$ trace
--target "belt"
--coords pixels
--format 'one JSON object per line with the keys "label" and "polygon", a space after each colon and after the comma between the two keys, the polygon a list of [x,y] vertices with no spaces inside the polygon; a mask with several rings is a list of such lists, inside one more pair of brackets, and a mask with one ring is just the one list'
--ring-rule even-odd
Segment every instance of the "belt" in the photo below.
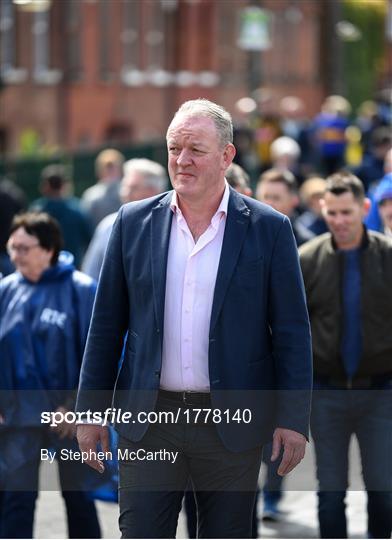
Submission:
{"label": "belt", "polygon": [[195,392],[191,391],[175,392],[160,389],[157,397],[181,403],[181,405],[200,406],[211,406],[211,393]]}
{"label": "belt", "polygon": [[373,376],[358,378],[351,379],[346,377],[334,377],[317,375],[314,379],[316,383],[325,384],[332,387],[344,389],[363,389],[363,390],[375,388],[381,388],[385,386],[391,382],[392,376],[389,374],[382,374]]}

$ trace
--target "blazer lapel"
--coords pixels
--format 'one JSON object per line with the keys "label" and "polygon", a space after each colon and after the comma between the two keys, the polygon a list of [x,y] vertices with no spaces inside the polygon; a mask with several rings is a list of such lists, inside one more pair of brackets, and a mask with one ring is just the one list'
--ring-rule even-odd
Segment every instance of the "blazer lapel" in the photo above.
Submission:
{"label": "blazer lapel", "polygon": [[250,211],[242,198],[237,194],[235,190],[230,189],[230,194],[227,217],[221,255],[217,273],[211,317],[210,326],[210,336],[211,336],[217,321],[229,283],[237,262],[245,237],[249,222]]}
{"label": "blazer lapel", "polygon": [[173,214],[170,208],[170,204],[173,192],[171,191],[160,200],[157,206],[153,208],[152,212],[151,227],[151,242],[150,246],[151,252],[152,276],[155,314],[157,325],[162,337],[166,281],[166,273],[169,243],[172,219]]}

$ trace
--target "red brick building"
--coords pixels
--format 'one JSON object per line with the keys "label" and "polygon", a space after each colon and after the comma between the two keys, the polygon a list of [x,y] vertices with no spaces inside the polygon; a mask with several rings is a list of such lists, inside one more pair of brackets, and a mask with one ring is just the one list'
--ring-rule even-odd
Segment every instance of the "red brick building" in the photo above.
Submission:
{"label": "red brick building", "polygon": [[[0,0],[0,71],[3,89],[0,93],[0,150],[7,155],[18,154],[25,129],[32,129],[45,144],[74,150],[92,148],[106,144],[137,142],[162,138],[170,118],[180,103],[188,98],[205,97],[218,101],[234,114],[234,104],[239,98],[249,95],[250,85],[257,83],[269,89],[277,102],[283,95],[297,95],[305,100],[308,115],[314,115],[328,90],[328,74],[322,59],[328,0],[256,0],[251,3],[269,11],[270,16],[268,24],[269,46],[267,50],[252,52],[239,48],[240,15],[250,3],[246,0]],[[31,12],[32,6],[40,9]],[[250,70],[253,79],[249,82]]]}

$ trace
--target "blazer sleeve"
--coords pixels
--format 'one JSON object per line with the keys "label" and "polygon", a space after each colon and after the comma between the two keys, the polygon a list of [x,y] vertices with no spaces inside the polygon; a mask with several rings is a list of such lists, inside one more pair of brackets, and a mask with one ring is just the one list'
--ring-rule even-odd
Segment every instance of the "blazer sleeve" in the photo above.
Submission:
{"label": "blazer sleeve", "polygon": [[123,248],[123,237],[122,230],[123,224],[122,209],[120,209],[111,234],[104,261],[96,296],[82,364],[76,410],[85,411],[89,409],[93,411],[102,411],[111,406],[112,395],[117,375],[119,362],[128,325],[129,311],[129,295],[125,276],[122,252]]}
{"label": "blazer sleeve", "polygon": [[277,426],[295,430],[308,437],[312,380],[312,358],[310,326],[307,310],[305,293],[296,244],[289,220],[285,217],[277,235],[272,254],[270,280],[269,315],[277,382]]}

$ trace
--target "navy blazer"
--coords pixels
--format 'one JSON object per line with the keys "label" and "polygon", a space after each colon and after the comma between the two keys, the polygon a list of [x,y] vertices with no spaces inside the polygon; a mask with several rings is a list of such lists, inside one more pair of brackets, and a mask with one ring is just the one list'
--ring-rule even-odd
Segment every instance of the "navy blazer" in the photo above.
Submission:
{"label": "navy blazer", "polygon": [[[285,427],[308,435],[311,383],[311,338],[302,277],[295,243],[289,219],[267,206],[230,189],[227,218],[213,301],[209,338],[209,368],[212,406],[223,411],[229,409],[229,417],[238,409],[250,409],[252,417],[251,423],[236,420],[227,422],[225,417],[216,427],[225,446],[232,451],[245,450],[270,440],[274,427]],[[172,216],[170,206],[172,191],[162,195],[125,205],[120,210],[111,235],[102,269],[81,372],[77,410],[103,411],[111,405],[133,413],[154,410],[160,381],[167,260]],[[132,421],[115,426],[121,434],[134,441],[141,440],[149,425]],[[124,355],[120,370],[118,362],[123,351]]]}

